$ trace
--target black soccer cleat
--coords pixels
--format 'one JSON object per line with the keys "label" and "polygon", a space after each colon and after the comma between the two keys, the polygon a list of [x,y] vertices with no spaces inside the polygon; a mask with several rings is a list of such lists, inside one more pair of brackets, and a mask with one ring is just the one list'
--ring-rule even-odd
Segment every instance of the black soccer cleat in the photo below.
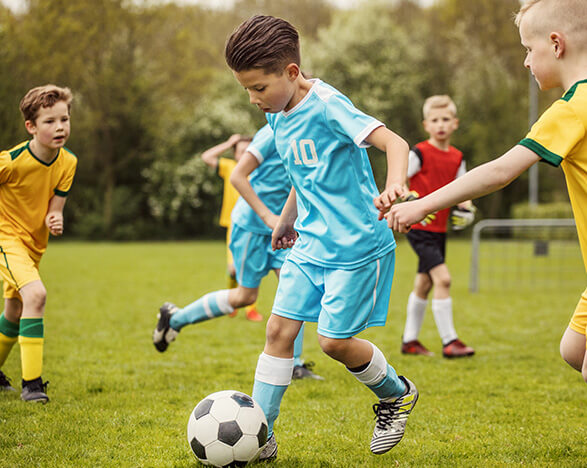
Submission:
{"label": "black soccer cleat", "polygon": [[23,401],[34,402],[46,403],[50,400],[46,393],[47,387],[49,382],[43,382],[40,376],[39,378],[28,381],[24,380],[22,382],[22,387],[21,398]]}
{"label": "black soccer cleat", "polygon": [[158,319],[157,325],[152,335],[153,343],[156,348],[159,352],[165,352],[171,342],[175,340],[179,332],[170,327],[170,323],[171,315],[179,309],[173,304],[169,302],[165,302],[160,308],[160,311],[157,317]]}
{"label": "black soccer cleat", "polygon": [[6,391],[15,392],[16,390],[13,386],[12,388],[10,381],[4,373],[0,370],[0,391]]}
{"label": "black soccer cleat", "polygon": [[300,365],[294,366],[292,375],[292,379],[297,380],[306,379],[325,380],[321,375],[316,374],[311,370],[314,366],[314,362],[310,362]]}

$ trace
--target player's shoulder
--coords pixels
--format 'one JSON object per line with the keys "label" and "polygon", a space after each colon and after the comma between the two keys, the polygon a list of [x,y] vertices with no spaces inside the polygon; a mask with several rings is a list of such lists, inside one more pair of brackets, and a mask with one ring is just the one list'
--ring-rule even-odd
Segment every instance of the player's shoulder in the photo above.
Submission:
{"label": "player's shoulder", "polygon": [[61,155],[60,156],[62,157],[67,161],[72,163],[77,164],[77,156],[74,152],[69,149],[65,147],[63,147],[61,151]]}
{"label": "player's shoulder", "polygon": [[571,112],[584,122],[587,122],[587,80],[583,80],[576,83],[564,93],[562,97],[553,103],[549,110],[552,109],[552,112]]}
{"label": "player's shoulder", "polygon": [[18,158],[27,151],[28,151],[28,145],[29,141],[25,141],[18,144],[7,150],[3,151],[2,152],[3,155],[7,157],[12,161],[16,160]]}

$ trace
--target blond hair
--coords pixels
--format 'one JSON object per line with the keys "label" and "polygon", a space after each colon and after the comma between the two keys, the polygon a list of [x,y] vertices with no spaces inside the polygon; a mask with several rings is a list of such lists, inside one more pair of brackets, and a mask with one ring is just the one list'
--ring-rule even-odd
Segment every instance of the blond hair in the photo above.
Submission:
{"label": "blond hair", "polygon": [[25,121],[35,121],[38,115],[39,110],[41,107],[45,108],[54,106],[58,102],[62,101],[65,102],[70,110],[71,104],[73,97],[71,90],[66,87],[61,87],[51,84],[47,84],[47,85],[36,87],[28,91],[22,99],[20,103],[20,109]]}
{"label": "blond hair", "polygon": [[533,33],[547,34],[554,31],[560,32],[565,34],[572,40],[576,41],[579,47],[587,46],[587,0],[526,0],[515,17],[515,24],[519,27],[524,16],[531,10],[537,12],[533,17],[533,23],[529,26]]}
{"label": "blond hair", "polygon": [[426,99],[423,106],[423,116],[425,120],[432,109],[443,108],[447,108],[453,115],[455,118],[457,114],[457,109],[455,104],[453,100],[447,95],[434,95]]}

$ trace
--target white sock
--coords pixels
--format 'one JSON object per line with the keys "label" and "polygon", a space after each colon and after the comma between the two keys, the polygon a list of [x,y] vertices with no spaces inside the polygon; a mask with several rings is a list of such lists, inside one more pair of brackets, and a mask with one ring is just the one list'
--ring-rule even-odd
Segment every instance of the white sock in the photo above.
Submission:
{"label": "white sock", "polygon": [[445,299],[432,299],[432,309],[437,328],[443,345],[455,340],[458,336],[455,330],[453,322],[452,299],[449,297]]}
{"label": "white sock", "polygon": [[415,340],[418,338],[425,314],[428,301],[427,299],[423,299],[419,297],[412,291],[408,299],[407,310],[407,316],[402,341],[405,343]]}

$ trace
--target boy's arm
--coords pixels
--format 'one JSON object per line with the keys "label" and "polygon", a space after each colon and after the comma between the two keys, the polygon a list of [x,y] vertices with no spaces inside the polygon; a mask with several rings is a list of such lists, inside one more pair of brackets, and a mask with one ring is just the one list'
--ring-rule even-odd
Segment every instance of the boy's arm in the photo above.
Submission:
{"label": "boy's arm", "polygon": [[272,250],[285,249],[293,247],[297,238],[297,233],[293,227],[296,219],[297,219],[297,204],[295,188],[294,190],[293,186],[287,200],[282,210],[281,214],[272,234]]}
{"label": "boy's arm", "polygon": [[63,211],[67,198],[59,195],[54,195],[51,199],[49,203],[48,210],[47,214],[45,218],[45,223],[49,230],[52,235],[57,236],[61,235],[63,232]]}
{"label": "boy's arm", "polygon": [[374,199],[375,206],[379,211],[379,219],[382,219],[385,213],[389,210],[396,199],[401,197],[407,193],[406,182],[408,163],[409,146],[405,140],[387,128],[382,126],[375,129],[365,140],[368,143],[386,153],[387,165],[387,174],[385,188],[381,194]]}
{"label": "boy's arm", "polygon": [[454,205],[466,200],[474,199],[501,189],[510,183],[528,168],[540,160],[538,155],[524,146],[517,145],[501,156],[494,160],[477,167],[452,182],[424,197],[415,201],[394,205],[386,216],[389,227],[400,232],[408,232],[411,225],[420,221],[428,214]]}
{"label": "boy's arm", "polygon": [[273,230],[277,223],[279,217],[269,210],[269,209],[260,199],[248,180],[248,176],[259,166],[259,162],[253,154],[247,150],[235,167],[230,177],[230,181],[243,198],[268,227]]}
{"label": "boy's arm", "polygon": [[229,139],[224,142],[217,145],[203,152],[201,156],[202,160],[210,167],[214,169],[218,168],[218,161],[220,157],[224,152],[229,150],[237,144],[241,137],[239,134],[233,134]]}

